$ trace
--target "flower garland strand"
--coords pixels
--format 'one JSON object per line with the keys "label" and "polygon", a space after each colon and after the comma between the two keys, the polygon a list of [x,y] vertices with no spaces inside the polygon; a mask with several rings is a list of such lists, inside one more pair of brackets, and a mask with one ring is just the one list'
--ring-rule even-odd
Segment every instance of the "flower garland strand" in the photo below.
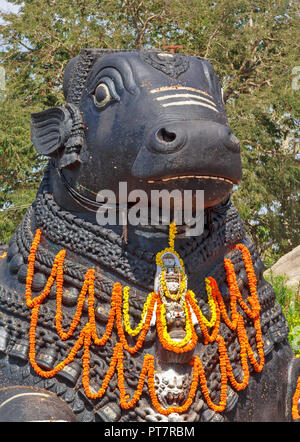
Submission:
{"label": "flower garland strand", "polygon": [[163,268],[163,265],[162,256],[168,252],[173,253],[178,259],[183,272],[184,272],[184,265],[183,261],[179,255],[175,250],[174,247],[175,237],[177,232],[177,228],[175,223],[176,222],[172,221],[169,228],[169,237],[168,241],[169,247],[166,248],[160,252],[156,254],[156,264],[162,268]]}
{"label": "flower garland strand", "polygon": [[[178,342],[172,340],[167,331],[165,306],[158,293],[150,293],[145,303],[139,324],[135,329],[131,328],[129,320],[129,286],[122,289],[122,285],[118,282],[113,285],[110,310],[105,332],[102,337],[98,337],[95,318],[95,269],[89,269],[86,273],[83,285],[79,295],[75,313],[68,330],[64,332],[62,325],[63,268],[66,251],[62,250],[56,255],[50,275],[42,293],[33,299],[31,289],[37,248],[43,233],[38,229],[34,238],[28,260],[28,267],[25,296],[27,306],[32,309],[29,336],[29,356],[30,362],[36,373],[45,378],[53,377],[68,364],[74,360],[79,350],[83,347],[83,369],[82,382],[86,395],[91,398],[99,398],[103,396],[114,374],[117,373],[117,381],[120,394],[120,404],[122,408],[128,409],[134,406],[140,398],[147,376],[150,397],[153,405],[160,414],[184,413],[191,406],[199,384],[206,402],[212,410],[220,412],[226,408],[228,380],[236,390],[243,390],[248,385],[249,379],[248,358],[256,371],[261,371],[264,364],[263,344],[260,323],[260,306],[258,301],[256,287],[257,283],[249,251],[244,245],[238,244],[235,248],[241,251],[247,273],[250,296],[244,301],[238,287],[232,262],[228,259],[224,260],[230,294],[230,317],[227,311],[216,281],[210,276],[205,281],[211,316],[210,321],[203,315],[197,303],[195,295],[192,291],[188,290],[183,301],[186,319],[186,337]],[[199,357],[194,356],[191,361],[193,368],[193,376],[188,397],[182,406],[164,409],[159,403],[155,392],[154,379],[154,357],[146,353],[136,391],[129,401],[126,392],[123,360],[125,351],[134,354],[142,348],[156,305],[156,326],[159,339],[164,348],[175,353],[183,353],[194,349],[198,339],[192,321],[192,311],[195,314],[203,335],[205,345],[217,341],[219,348],[219,362],[221,382],[220,398],[218,404],[213,403],[209,394],[205,372]],[[88,321],[83,327],[75,343],[66,358],[50,370],[42,370],[36,362],[36,331],[40,306],[47,297],[55,280],[57,293],[55,323],[59,337],[63,340],[69,339],[74,333],[80,323],[84,302],[88,296]],[[90,366],[90,346],[92,341],[99,346],[104,346],[111,336],[115,323],[119,339],[115,346],[109,367],[98,392],[91,391],[89,378]],[[241,366],[244,374],[242,381],[238,382],[234,377],[225,342],[219,331],[221,317],[231,330],[236,331],[240,347]],[[256,331],[256,340],[259,362],[255,357],[246,333],[243,316],[237,311],[237,302],[248,317],[253,320]],[[170,247],[165,250],[174,252],[174,240],[177,227],[171,223],[169,242]],[[125,332],[132,336],[138,336],[134,346],[128,345]],[[296,401],[299,395],[300,382],[298,382],[293,408],[295,414]],[[157,255],[157,262],[160,262],[164,250]]]}
{"label": "flower garland strand", "polygon": [[130,336],[134,336],[138,335],[141,331],[145,320],[145,316],[149,307],[153,295],[151,292],[148,296],[143,308],[143,310],[140,321],[138,325],[135,329],[132,329],[130,325],[129,312],[129,294],[130,288],[126,285],[123,290],[123,321],[125,329],[125,330]]}
{"label": "flower garland strand", "polygon": [[299,407],[300,395],[300,377],[299,375],[297,382],[296,390],[295,391],[292,401],[292,418],[293,420],[297,420],[300,419]]}
{"label": "flower garland strand", "polygon": [[158,336],[160,341],[162,345],[166,350],[171,351],[175,353],[184,353],[193,349],[194,349],[198,339],[196,334],[192,323],[191,312],[189,306],[185,302],[186,324],[186,335],[181,341],[177,342],[173,341],[168,334],[167,329],[165,314],[166,312],[164,304],[158,298],[157,317],[157,324],[156,322]]}
{"label": "flower garland strand", "polygon": [[174,250],[175,237],[177,232],[177,228],[175,223],[173,220],[170,224],[169,229],[169,248],[173,250]]}
{"label": "flower garland strand", "polygon": [[[206,292],[207,292],[208,300],[208,304],[210,308],[211,314],[211,319],[210,321],[206,319],[206,318],[202,313],[200,308],[198,312],[200,314],[201,318],[201,322],[202,322],[208,327],[212,327],[215,325],[217,318],[216,307],[216,303],[214,299],[213,300],[211,282],[209,278],[205,278]],[[193,300],[195,306],[196,304],[199,309],[197,302],[196,297],[193,291],[189,290],[189,294],[190,296]]]}
{"label": "flower garland strand", "polygon": [[180,282],[180,288],[177,294],[176,295],[172,295],[169,291],[166,284],[165,279],[165,270],[162,270],[161,273],[161,280],[160,280],[164,295],[168,298],[174,301],[178,301],[182,296],[184,292],[186,289],[186,276],[184,272],[182,272],[182,278]]}

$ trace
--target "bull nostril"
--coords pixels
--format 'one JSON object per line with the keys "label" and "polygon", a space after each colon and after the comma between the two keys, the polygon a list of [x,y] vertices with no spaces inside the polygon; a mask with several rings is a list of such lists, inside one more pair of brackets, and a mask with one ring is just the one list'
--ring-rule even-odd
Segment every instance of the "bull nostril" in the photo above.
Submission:
{"label": "bull nostril", "polygon": [[158,139],[160,142],[169,143],[173,142],[176,138],[176,134],[172,132],[170,132],[166,129],[164,128],[160,128],[162,129],[159,129],[156,135]]}
{"label": "bull nostril", "polygon": [[149,141],[149,148],[154,151],[158,153],[165,154],[174,153],[181,149],[185,144],[187,138],[185,132],[179,124],[168,124],[163,125],[150,132]]}

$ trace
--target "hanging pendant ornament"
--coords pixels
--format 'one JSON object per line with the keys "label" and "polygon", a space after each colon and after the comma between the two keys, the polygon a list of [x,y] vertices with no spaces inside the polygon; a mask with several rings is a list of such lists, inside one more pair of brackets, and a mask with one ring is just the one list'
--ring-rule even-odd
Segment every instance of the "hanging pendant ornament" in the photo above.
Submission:
{"label": "hanging pendant ornament", "polygon": [[181,302],[183,301],[187,291],[187,276],[185,272],[184,265],[182,260],[174,248],[174,242],[177,231],[175,223],[173,221],[170,225],[169,236],[169,247],[160,252],[156,256],[156,263],[157,267],[154,285],[154,289],[155,293],[159,293],[164,302],[169,300]]}

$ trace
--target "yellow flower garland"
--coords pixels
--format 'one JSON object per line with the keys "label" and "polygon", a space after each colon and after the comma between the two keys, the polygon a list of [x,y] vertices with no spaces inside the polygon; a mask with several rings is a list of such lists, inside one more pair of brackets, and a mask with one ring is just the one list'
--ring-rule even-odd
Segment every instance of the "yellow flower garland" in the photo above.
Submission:
{"label": "yellow flower garland", "polygon": [[[190,308],[194,309],[189,305],[187,301],[184,301],[184,306],[186,322],[186,336],[179,342],[172,340],[167,331],[166,314],[166,309],[164,303],[162,302],[158,313],[160,316],[160,321],[162,325],[162,334],[164,341],[176,348],[181,348],[191,341],[192,337],[192,332],[194,329],[190,316],[189,311]],[[145,303],[144,302],[143,310],[139,324],[135,329],[132,329],[130,325],[129,310],[129,295],[130,289],[127,285],[123,290],[123,322],[125,330],[130,336],[136,336],[142,331],[144,324],[144,319],[147,313],[153,294],[149,294]],[[199,307],[194,293],[189,289],[189,292],[194,302],[195,302],[198,315],[207,327],[214,327],[217,318],[215,301],[212,296],[212,290],[210,280],[206,277],[206,288],[208,297],[208,301],[211,311],[211,319],[210,321],[204,316]]]}
{"label": "yellow flower garland", "polygon": [[169,248],[173,250],[174,250],[174,246],[175,238],[177,232],[177,228],[175,223],[173,220],[170,224],[169,229]]}
{"label": "yellow flower garland", "polygon": [[[161,283],[163,290],[165,296],[170,299],[174,301],[178,301],[182,296],[186,288],[186,278],[184,265],[183,261],[177,252],[175,251],[174,246],[175,237],[177,232],[177,228],[175,223],[176,222],[172,221],[169,227],[169,241],[168,239],[169,246],[160,252],[156,256],[156,262],[157,266],[160,266],[161,270]],[[162,257],[167,253],[171,253],[177,257],[180,264],[182,270],[181,275],[182,273],[182,279],[180,283],[180,287],[179,292],[175,295],[170,294],[168,289],[166,285],[165,278],[164,263],[163,265]]]}
{"label": "yellow flower garland", "polygon": [[186,335],[181,341],[177,342],[171,339],[171,338],[167,331],[166,314],[166,309],[164,304],[162,304],[160,311],[160,315],[161,315],[160,319],[163,327],[163,337],[167,342],[169,344],[175,346],[173,347],[179,348],[183,347],[191,341],[192,335],[192,325],[189,320],[188,307],[187,303],[185,302],[184,301],[184,306],[186,319],[186,323],[185,327]]}
{"label": "yellow flower garland", "polygon": [[[209,322],[207,319],[203,314],[199,307],[199,312],[202,320],[207,327],[212,327],[215,325],[217,317],[216,310],[216,305],[212,295],[212,289],[209,278],[205,278],[206,289],[208,298],[208,302],[211,312],[211,319]],[[190,295],[191,294],[192,298],[198,306],[198,304],[195,294],[192,290],[189,290]]]}
{"label": "yellow flower garland", "polygon": [[140,321],[138,325],[135,329],[132,329],[130,325],[129,312],[129,294],[130,288],[126,285],[123,290],[123,322],[125,330],[130,336],[135,336],[139,334],[142,330],[144,323],[144,319],[151,301],[152,297],[152,293],[149,294],[143,308],[143,310]]}
{"label": "yellow flower garland", "polygon": [[165,272],[163,269],[161,272],[161,284],[163,289],[164,295],[168,298],[174,300],[172,301],[177,301],[181,298],[183,294],[186,289],[186,276],[184,272],[182,272],[182,279],[180,283],[180,288],[177,294],[176,295],[172,295],[169,291],[166,284],[165,279]]}
{"label": "yellow flower garland", "polygon": [[174,254],[178,259],[181,267],[184,272],[184,265],[182,260],[179,255],[173,248],[169,247],[167,248],[166,248],[162,251],[157,254],[156,257],[156,264],[160,266],[162,269],[163,265],[162,256],[168,252]]}

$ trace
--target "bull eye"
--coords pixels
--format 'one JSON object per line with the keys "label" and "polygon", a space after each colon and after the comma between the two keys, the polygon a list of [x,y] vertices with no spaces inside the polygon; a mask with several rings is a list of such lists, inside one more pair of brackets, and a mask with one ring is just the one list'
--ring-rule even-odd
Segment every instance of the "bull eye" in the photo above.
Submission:
{"label": "bull eye", "polygon": [[108,102],[109,103],[112,97],[111,96],[110,91],[108,87],[105,83],[100,83],[97,87],[94,93],[94,102],[96,106],[97,107],[101,108],[105,106]]}

